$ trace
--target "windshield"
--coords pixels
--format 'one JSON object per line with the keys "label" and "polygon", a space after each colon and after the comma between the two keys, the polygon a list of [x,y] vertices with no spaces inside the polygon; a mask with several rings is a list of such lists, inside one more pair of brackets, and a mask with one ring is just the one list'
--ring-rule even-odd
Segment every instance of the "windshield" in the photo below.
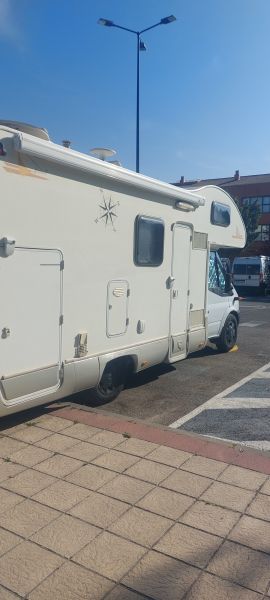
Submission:
{"label": "windshield", "polygon": [[259,275],[260,273],[260,265],[258,264],[248,264],[247,267],[247,274],[250,275]]}
{"label": "windshield", "polygon": [[235,264],[233,268],[233,270],[234,274],[245,275],[259,275],[260,273],[260,265],[258,264],[254,264],[250,263],[252,264]]}
{"label": "windshield", "polygon": [[238,274],[245,275],[247,272],[247,265],[245,264],[235,264],[233,268],[233,270],[234,274]]}

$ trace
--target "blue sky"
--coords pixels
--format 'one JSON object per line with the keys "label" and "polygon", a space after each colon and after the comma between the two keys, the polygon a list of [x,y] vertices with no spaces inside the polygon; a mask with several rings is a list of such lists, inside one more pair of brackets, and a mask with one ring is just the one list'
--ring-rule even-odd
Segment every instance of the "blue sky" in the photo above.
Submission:
{"label": "blue sky", "polygon": [[25,121],[46,127],[56,144],[65,138],[72,140],[72,148],[88,153],[93,146],[116,148],[120,162],[128,168],[135,169],[136,47],[136,38],[127,32],[98,26],[98,17],[104,17],[136,30],[146,28],[170,13],[178,17],[175,23],[158,27],[142,36],[148,50],[141,55],[141,172],[168,181],[176,181],[183,175],[187,178],[201,178],[233,175],[236,168],[243,174],[270,172],[270,114],[269,44],[270,0],[139,0],[0,0],[1,102],[1,118]]}

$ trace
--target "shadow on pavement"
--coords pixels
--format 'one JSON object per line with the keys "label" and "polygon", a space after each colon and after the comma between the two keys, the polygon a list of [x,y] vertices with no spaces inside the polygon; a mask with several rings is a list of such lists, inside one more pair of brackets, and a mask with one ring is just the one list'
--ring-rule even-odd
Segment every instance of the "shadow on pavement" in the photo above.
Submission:
{"label": "shadow on pavement", "polygon": [[[30,421],[29,426],[31,426],[31,420],[35,419],[43,415],[49,415],[53,416],[53,412],[61,407],[61,405],[58,401],[57,405],[55,404],[44,405],[37,407],[32,408],[16,413],[11,414],[0,418],[0,435],[2,430],[5,430],[18,425],[23,424],[27,421]],[[63,404],[66,403],[67,399],[63,399]]]}

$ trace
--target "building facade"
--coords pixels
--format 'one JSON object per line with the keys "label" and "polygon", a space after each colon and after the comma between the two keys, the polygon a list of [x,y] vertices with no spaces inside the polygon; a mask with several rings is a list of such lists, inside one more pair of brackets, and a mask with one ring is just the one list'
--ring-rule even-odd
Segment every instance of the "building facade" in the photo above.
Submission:
{"label": "building facade", "polygon": [[187,180],[182,176],[180,180],[173,185],[185,188],[197,188],[206,185],[216,185],[226,190],[237,203],[239,207],[249,206],[254,208],[259,214],[258,225],[256,231],[256,239],[241,252],[242,255],[263,255],[270,256],[270,174],[265,174],[241,176],[238,170],[236,170],[234,176],[230,178],[222,178],[198,180]]}

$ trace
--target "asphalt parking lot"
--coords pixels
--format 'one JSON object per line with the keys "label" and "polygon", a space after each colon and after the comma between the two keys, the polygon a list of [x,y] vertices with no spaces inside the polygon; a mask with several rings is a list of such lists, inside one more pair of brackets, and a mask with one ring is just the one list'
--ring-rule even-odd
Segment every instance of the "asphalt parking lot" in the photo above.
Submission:
{"label": "asphalt parking lot", "polygon": [[[173,365],[159,365],[132,377],[126,388],[116,400],[98,408],[137,419],[142,419],[148,422],[169,425],[186,415],[213,397],[269,362],[270,358],[270,298],[251,297],[241,300],[241,324],[239,328],[238,349],[227,354],[220,354],[214,347],[208,347],[198,353],[191,355],[185,360]],[[85,407],[90,406],[87,391],[67,399],[78,406]]]}

